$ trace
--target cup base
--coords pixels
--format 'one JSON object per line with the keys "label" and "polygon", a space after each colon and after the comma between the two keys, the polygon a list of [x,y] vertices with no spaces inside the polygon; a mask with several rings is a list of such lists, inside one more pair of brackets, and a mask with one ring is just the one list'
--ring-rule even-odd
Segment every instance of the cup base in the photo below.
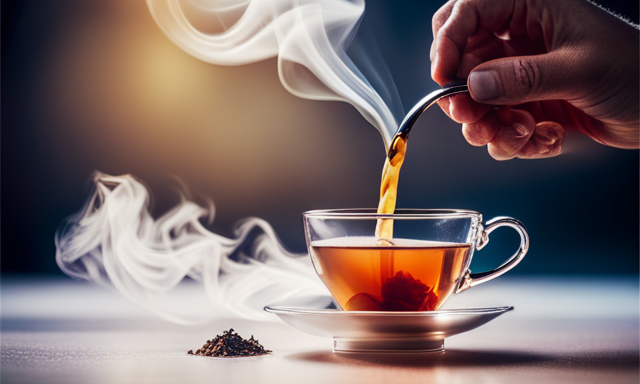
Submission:
{"label": "cup base", "polygon": [[336,353],[415,353],[438,352],[444,351],[444,339],[435,340],[431,339],[407,338],[342,338],[334,337],[333,352]]}

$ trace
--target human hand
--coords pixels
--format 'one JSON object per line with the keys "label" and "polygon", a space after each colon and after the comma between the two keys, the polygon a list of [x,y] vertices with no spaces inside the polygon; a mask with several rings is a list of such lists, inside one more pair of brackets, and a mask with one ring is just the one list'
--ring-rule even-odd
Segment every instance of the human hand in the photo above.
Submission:
{"label": "human hand", "polygon": [[431,71],[433,79],[442,86],[467,81],[471,94],[461,94],[439,101],[439,105],[450,118],[462,124],[463,135],[470,144],[478,146],[487,145],[490,155],[498,160],[551,157],[561,153],[565,129],[576,129],[602,144],[620,148],[639,148],[640,103],[639,98],[639,30],[585,0],[451,0],[437,11],[432,20],[434,41],[431,47]]}

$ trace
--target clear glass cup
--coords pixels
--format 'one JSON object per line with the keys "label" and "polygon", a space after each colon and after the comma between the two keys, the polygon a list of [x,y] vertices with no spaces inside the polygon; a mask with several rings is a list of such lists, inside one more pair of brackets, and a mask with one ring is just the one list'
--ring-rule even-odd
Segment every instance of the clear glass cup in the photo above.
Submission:
{"label": "clear glass cup", "polygon": [[[356,311],[437,311],[453,293],[457,293],[500,276],[514,267],[520,262],[528,250],[529,238],[525,228],[518,220],[508,217],[497,217],[484,223],[480,213],[467,210],[441,209],[399,209],[393,214],[377,214],[375,209],[339,209],[310,211],[303,213],[306,241],[315,270],[342,309]],[[487,272],[471,273],[469,268],[474,252],[485,246],[492,231],[502,226],[511,227],[517,231],[521,240],[519,248],[509,259],[497,268]],[[378,220],[393,220],[393,237],[390,243],[377,239],[374,234]]]}

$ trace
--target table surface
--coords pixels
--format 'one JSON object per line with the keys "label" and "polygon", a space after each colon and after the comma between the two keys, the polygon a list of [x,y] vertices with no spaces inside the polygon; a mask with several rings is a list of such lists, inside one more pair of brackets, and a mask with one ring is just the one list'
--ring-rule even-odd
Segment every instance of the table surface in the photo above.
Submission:
{"label": "table surface", "polygon": [[[241,319],[222,311],[219,317],[205,325],[185,326],[170,323],[147,312],[113,291],[89,283],[63,278],[3,277],[1,283],[1,383],[259,383],[349,383],[409,382],[448,383],[639,383],[639,302],[638,277],[505,277],[454,296],[447,304],[448,309],[513,305],[514,310],[477,329],[446,339],[446,352],[417,354],[335,354],[331,352],[332,341],[298,332],[278,320],[270,322]],[[228,359],[188,356],[186,350],[199,348],[207,340],[232,327],[243,337],[254,335],[265,347],[275,352],[270,356]],[[187,287],[180,292],[187,297],[193,287]]]}

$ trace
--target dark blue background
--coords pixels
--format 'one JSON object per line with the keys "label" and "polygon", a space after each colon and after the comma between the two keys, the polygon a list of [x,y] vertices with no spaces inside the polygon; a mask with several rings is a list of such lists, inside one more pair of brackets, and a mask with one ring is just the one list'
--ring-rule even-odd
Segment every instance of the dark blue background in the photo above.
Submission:
{"label": "dark blue background", "polygon": [[[414,129],[400,184],[399,207],[424,208],[466,208],[482,212],[487,219],[499,215],[515,216],[526,224],[532,238],[530,255],[511,273],[555,273],[638,274],[639,210],[639,183],[638,152],[607,148],[576,136],[566,138],[566,154],[554,159],[498,162],[491,159],[484,148],[471,147],[461,138],[459,127],[436,109],[427,112]],[[42,150],[59,127],[43,124],[39,117],[43,103],[40,95],[30,91],[46,66],[52,39],[66,27],[67,21],[80,16],[74,9],[81,3],[70,1],[25,1],[2,1],[2,253],[1,272],[42,273],[61,273],[55,264],[53,234],[63,218],[79,209],[87,195],[87,180],[95,168],[113,174],[131,172],[148,181],[156,194],[155,213],[162,212],[175,203],[177,196],[166,188],[168,178],[157,177],[174,171],[140,169],[139,165],[87,159],[75,143],[65,148],[67,159],[63,162],[51,152]],[[364,25],[372,31],[398,88],[405,110],[436,86],[429,77],[429,47],[431,43],[431,16],[439,6],[438,2],[414,1],[368,1]],[[273,225],[286,246],[296,251],[304,251],[304,245],[299,214],[306,209],[369,206],[376,205],[377,179],[381,165],[379,136],[346,106],[337,106],[338,113],[348,114],[355,129],[327,128],[327,135],[339,133],[343,139],[353,142],[353,150],[360,151],[363,163],[376,165],[362,170],[364,188],[373,192],[360,200],[338,193],[318,199],[313,196],[275,208],[267,204],[250,212],[226,212],[221,208],[212,230],[229,235],[233,222],[249,214],[263,217]],[[478,253],[473,268],[483,269],[494,266],[516,247],[515,234],[497,231],[486,251]],[[638,22],[638,3],[631,1],[602,1],[605,6]],[[216,199],[216,191],[200,190]],[[189,187],[198,183],[186,177]]]}

